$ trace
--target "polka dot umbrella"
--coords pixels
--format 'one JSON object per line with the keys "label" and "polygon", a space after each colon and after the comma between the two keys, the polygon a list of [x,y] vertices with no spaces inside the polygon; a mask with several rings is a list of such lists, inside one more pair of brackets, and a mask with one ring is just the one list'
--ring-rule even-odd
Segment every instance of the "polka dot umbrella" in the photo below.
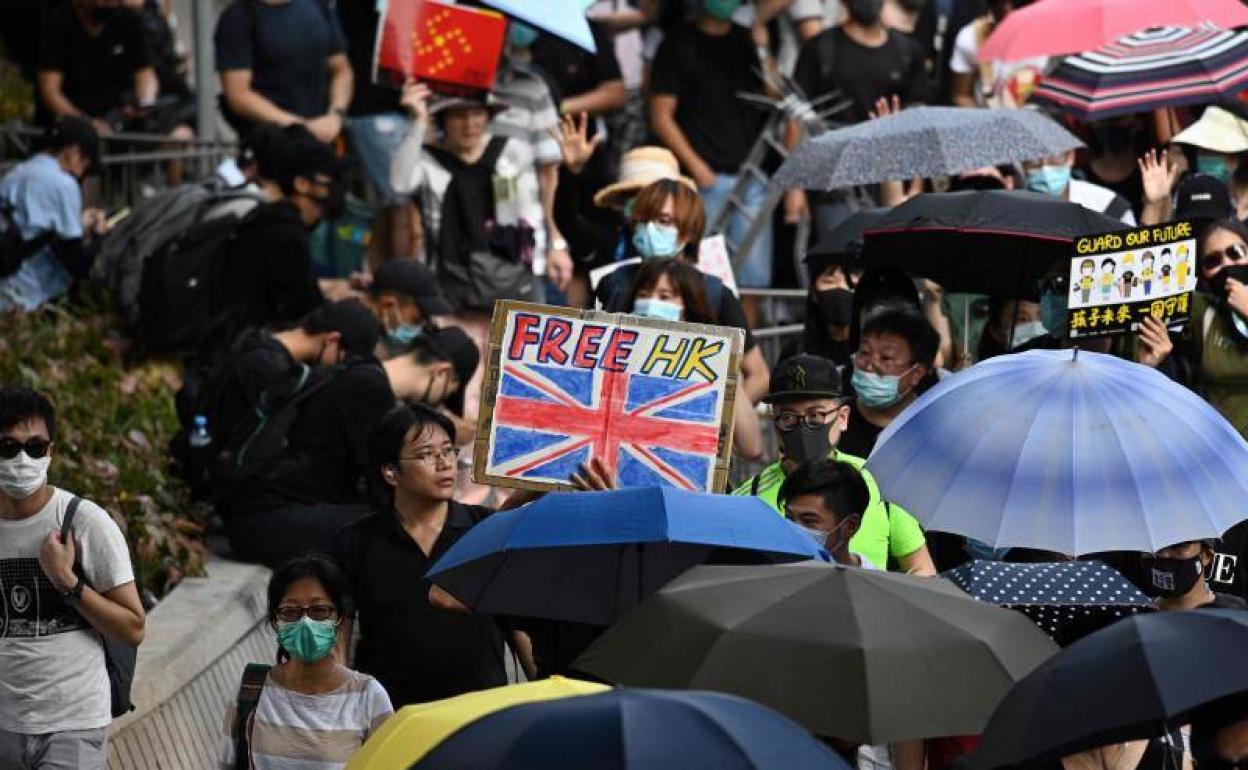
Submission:
{"label": "polka dot umbrella", "polygon": [[948,572],[944,576],[976,599],[1020,612],[1029,618],[1059,644],[1063,646],[1127,616],[1155,610],[1153,603],[1120,573],[1102,562],[1081,561],[1023,564],[975,560]]}

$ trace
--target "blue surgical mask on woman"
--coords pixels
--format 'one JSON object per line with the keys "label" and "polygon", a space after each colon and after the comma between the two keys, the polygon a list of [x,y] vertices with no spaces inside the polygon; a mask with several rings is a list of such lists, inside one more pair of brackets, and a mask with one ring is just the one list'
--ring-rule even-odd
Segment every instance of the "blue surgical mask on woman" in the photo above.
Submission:
{"label": "blue surgical mask on woman", "polygon": [[329,620],[313,620],[305,615],[300,620],[280,625],[277,631],[277,639],[282,648],[297,660],[310,663],[325,658],[332,649],[336,639],[336,624]]}
{"label": "blue surgical mask on woman", "polygon": [[644,259],[663,258],[677,256],[681,249],[678,230],[674,225],[664,225],[652,221],[638,224],[634,228],[632,243],[639,255]]}
{"label": "blue surgical mask on woman", "polygon": [[1054,196],[1060,196],[1069,186],[1071,178],[1071,169],[1065,165],[1045,165],[1027,172],[1027,181],[1028,189],[1037,192]]}
{"label": "blue surgical mask on woman", "polygon": [[1231,172],[1222,155],[1213,153],[1202,152],[1197,153],[1196,166],[1197,173],[1211,176],[1224,183],[1229,181]]}
{"label": "blue surgical mask on woman", "polygon": [[900,390],[900,380],[902,375],[882,375],[855,368],[851,379],[851,383],[861,403],[871,408],[884,409],[890,407],[898,402],[904,394]]}
{"label": "blue surgical mask on woman", "polygon": [[655,298],[637,298],[634,304],[634,314],[667,321],[680,321],[683,311],[683,306],[673,302]]}

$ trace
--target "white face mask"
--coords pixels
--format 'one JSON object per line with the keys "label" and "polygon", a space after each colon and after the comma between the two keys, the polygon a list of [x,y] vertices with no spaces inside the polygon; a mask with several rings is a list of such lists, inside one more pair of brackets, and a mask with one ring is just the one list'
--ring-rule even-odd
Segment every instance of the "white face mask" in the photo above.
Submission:
{"label": "white face mask", "polygon": [[50,454],[38,459],[33,459],[23,450],[10,460],[0,460],[0,492],[15,500],[25,500],[41,489],[46,483],[48,470],[50,463]]}

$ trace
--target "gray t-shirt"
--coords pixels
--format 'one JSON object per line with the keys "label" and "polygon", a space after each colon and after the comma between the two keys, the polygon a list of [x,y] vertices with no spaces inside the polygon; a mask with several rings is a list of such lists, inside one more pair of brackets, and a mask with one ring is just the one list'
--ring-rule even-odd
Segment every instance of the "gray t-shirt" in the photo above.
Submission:
{"label": "gray t-shirt", "polygon": [[[48,504],[36,514],[21,520],[0,519],[0,653],[0,730],[25,734],[94,729],[107,726],[111,722],[110,692],[100,637],[73,608],[64,603],[38,563],[41,547],[50,532],[59,531],[72,494],[56,488]],[[125,538],[113,519],[97,505],[84,499],[76,512],[72,528],[86,582],[102,593],[135,580]]]}

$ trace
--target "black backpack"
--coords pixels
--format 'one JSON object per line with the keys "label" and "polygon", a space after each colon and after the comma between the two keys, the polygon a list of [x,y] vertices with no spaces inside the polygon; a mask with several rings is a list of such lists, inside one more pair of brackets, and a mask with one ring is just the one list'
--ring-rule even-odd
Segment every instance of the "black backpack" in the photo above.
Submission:
{"label": "black backpack", "polygon": [[[100,635],[104,651],[106,669],[110,685],[111,713],[113,718],[120,717],[135,708],[130,699],[137,657],[137,648],[101,633]],[[68,542],[67,538],[72,538],[72,523],[82,498],[74,496],[67,508],[60,531],[62,542]],[[81,562],[81,553],[75,553],[74,573],[85,580]]]}
{"label": "black backpack", "polygon": [[526,248],[532,251],[533,229],[522,224],[517,226],[497,226],[492,223],[495,215],[493,184],[494,168],[507,143],[506,137],[492,137],[477,163],[466,164],[448,152],[435,147],[426,147],[431,154],[452,176],[443,198],[440,227],[436,247],[438,277],[444,291],[460,310],[491,312],[496,299],[531,300],[535,297],[535,278],[530,265],[521,256]]}
{"label": "black backpack", "polygon": [[227,214],[204,221],[198,212],[195,218],[195,224],[158,250],[143,268],[139,297],[138,338],[148,352],[163,355],[194,355],[201,352],[224,320],[221,315],[224,304],[222,290],[227,252],[235,242],[239,226],[255,213],[255,208],[244,217]]}

